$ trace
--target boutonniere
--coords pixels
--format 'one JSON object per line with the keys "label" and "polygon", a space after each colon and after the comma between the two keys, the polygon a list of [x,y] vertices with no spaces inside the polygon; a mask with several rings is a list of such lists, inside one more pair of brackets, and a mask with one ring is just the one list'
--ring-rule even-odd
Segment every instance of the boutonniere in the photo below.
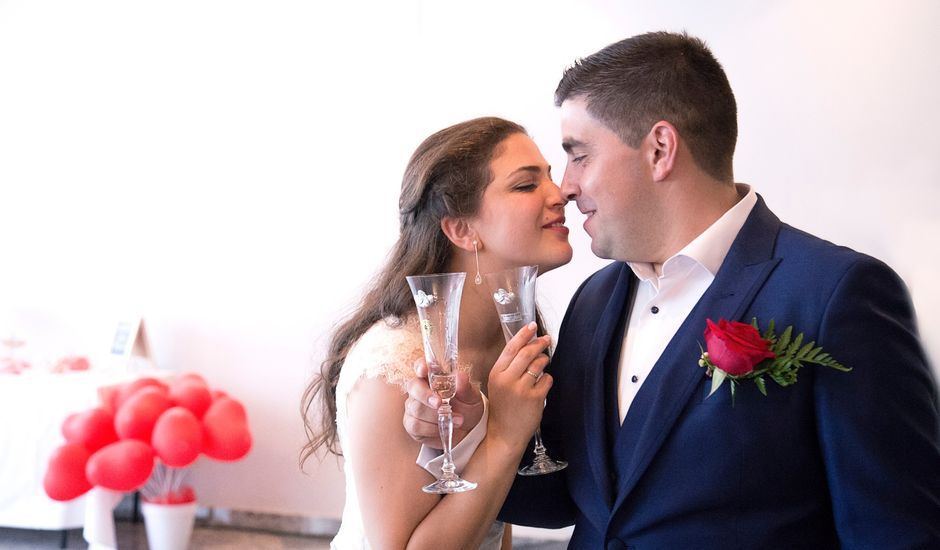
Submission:
{"label": "boutonniere", "polygon": [[803,333],[793,336],[793,326],[788,326],[779,337],[775,333],[774,319],[770,321],[764,336],[760,334],[756,318],[750,324],[720,319],[717,326],[711,319],[707,319],[707,327],[704,332],[705,344],[698,365],[707,369],[707,375],[712,378],[710,396],[729,378],[733,404],[737,385],[743,380],[752,380],[763,395],[767,396],[766,381],[767,377],[783,387],[796,383],[798,370],[806,364],[814,364],[833,368],[845,372],[852,370],[842,365],[813,342],[803,344]]}

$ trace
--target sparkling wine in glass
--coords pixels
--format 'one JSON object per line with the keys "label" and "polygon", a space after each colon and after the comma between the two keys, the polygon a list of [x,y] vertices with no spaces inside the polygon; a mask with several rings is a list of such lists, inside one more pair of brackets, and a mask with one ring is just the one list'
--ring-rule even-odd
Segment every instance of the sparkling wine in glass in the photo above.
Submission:
{"label": "sparkling wine in glass", "polygon": [[438,410],[438,423],[444,456],[441,479],[421,488],[424,492],[440,494],[465,492],[476,488],[478,484],[462,479],[457,475],[452,458],[453,428],[452,410],[449,401],[455,396],[458,367],[458,323],[460,303],[466,273],[446,273],[406,277],[414,298],[418,314],[431,389],[437,393],[442,400]]}
{"label": "sparkling wine in glass", "polygon": [[[494,300],[507,343],[522,327],[536,319],[536,278],[538,274],[538,266],[530,265],[483,275]],[[550,458],[542,441],[540,428],[536,428],[534,436],[534,455],[532,463],[519,469],[519,475],[540,475],[562,470],[567,466],[567,462]]]}

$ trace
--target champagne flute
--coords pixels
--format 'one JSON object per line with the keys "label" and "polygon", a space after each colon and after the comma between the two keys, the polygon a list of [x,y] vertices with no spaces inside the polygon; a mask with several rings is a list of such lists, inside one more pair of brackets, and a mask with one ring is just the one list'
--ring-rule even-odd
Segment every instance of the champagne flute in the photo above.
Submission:
{"label": "champagne flute", "polygon": [[[538,266],[530,265],[501,271],[484,275],[497,309],[505,338],[507,342],[523,327],[536,319],[536,278],[538,274]],[[540,475],[562,470],[567,466],[567,462],[549,458],[541,437],[540,427],[537,427],[534,436],[534,455],[532,463],[519,469],[519,475]]]}
{"label": "champagne flute", "polygon": [[417,307],[426,361],[428,366],[430,387],[441,397],[441,404],[438,409],[438,425],[443,448],[444,460],[441,479],[421,488],[424,492],[438,494],[457,493],[475,489],[478,484],[460,478],[456,473],[452,458],[453,426],[452,410],[449,403],[456,393],[458,365],[458,323],[460,302],[466,273],[446,273],[406,277]]}

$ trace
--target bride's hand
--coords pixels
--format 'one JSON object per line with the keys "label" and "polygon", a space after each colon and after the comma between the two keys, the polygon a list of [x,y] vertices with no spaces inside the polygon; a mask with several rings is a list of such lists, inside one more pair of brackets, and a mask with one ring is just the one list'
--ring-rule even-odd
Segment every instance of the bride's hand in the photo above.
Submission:
{"label": "bride's hand", "polygon": [[552,377],[544,371],[550,361],[546,351],[551,341],[548,335],[532,339],[537,331],[534,322],[519,331],[507,344],[490,373],[488,381],[488,394],[490,405],[488,432],[487,437],[501,438],[514,447],[524,447],[532,437],[541,419],[545,400],[552,383]]}

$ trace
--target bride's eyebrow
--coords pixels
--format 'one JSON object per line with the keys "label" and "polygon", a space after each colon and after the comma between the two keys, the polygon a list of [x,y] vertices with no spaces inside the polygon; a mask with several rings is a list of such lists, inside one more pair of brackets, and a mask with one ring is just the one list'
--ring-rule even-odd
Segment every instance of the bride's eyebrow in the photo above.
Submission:
{"label": "bride's eyebrow", "polygon": [[543,168],[535,165],[529,166],[524,166],[517,168],[508,174],[506,178],[510,178],[521,172],[525,172],[536,175],[540,173]]}

